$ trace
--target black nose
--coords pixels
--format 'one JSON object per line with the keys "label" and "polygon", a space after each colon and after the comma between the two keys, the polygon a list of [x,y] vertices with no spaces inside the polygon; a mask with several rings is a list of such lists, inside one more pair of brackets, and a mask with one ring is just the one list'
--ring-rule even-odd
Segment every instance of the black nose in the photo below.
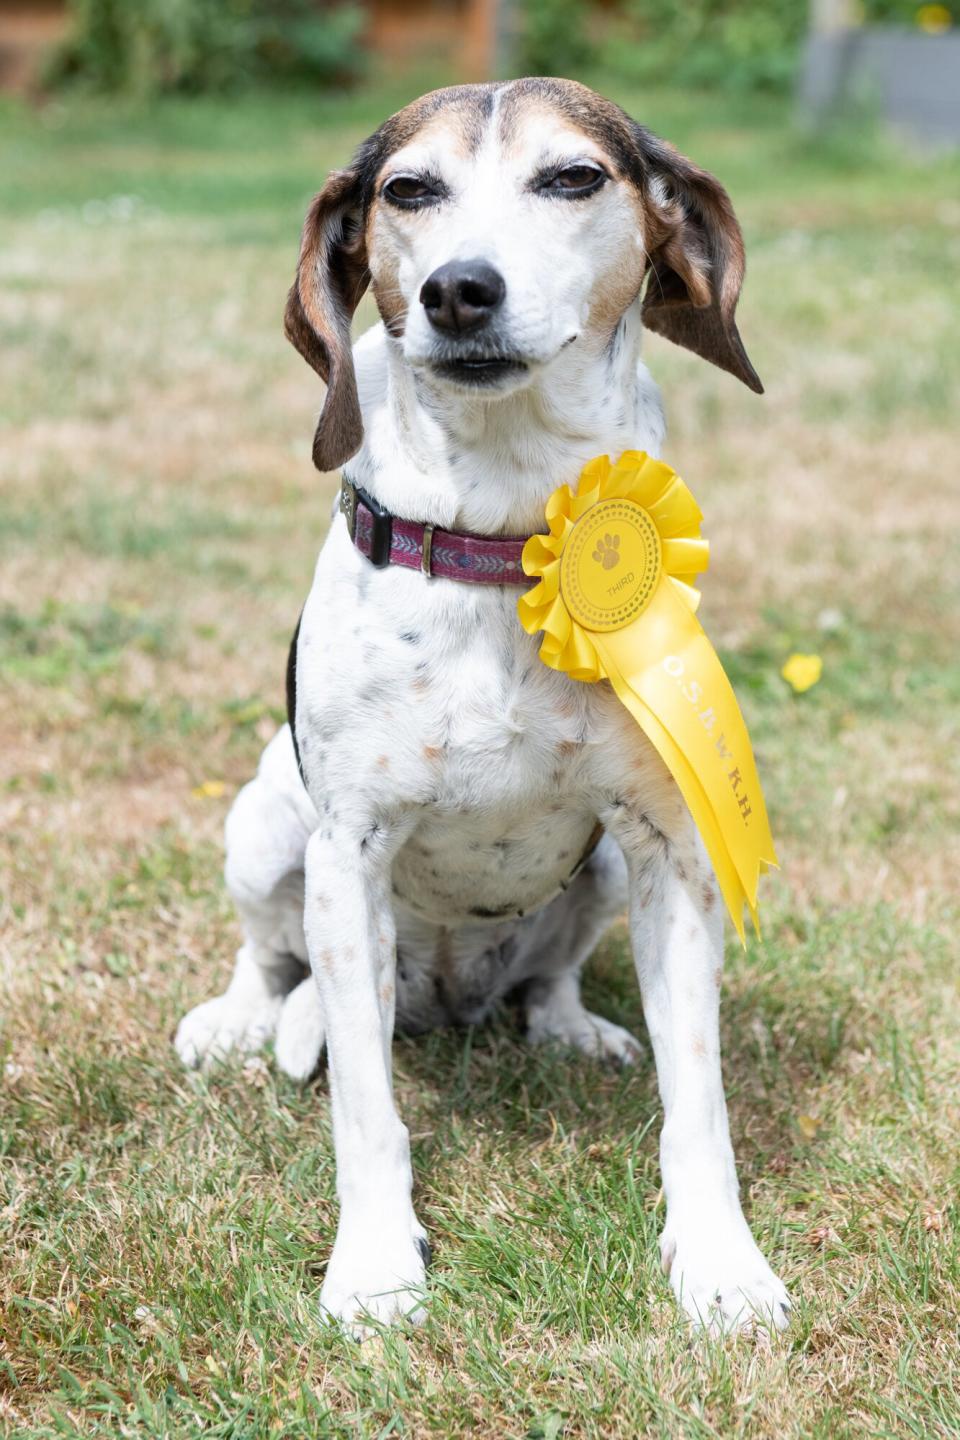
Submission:
{"label": "black nose", "polygon": [[477,330],[485,324],[504,299],[506,286],[502,276],[491,265],[479,260],[450,262],[436,269],[423,284],[419,295],[430,322],[437,329],[448,334],[457,335]]}

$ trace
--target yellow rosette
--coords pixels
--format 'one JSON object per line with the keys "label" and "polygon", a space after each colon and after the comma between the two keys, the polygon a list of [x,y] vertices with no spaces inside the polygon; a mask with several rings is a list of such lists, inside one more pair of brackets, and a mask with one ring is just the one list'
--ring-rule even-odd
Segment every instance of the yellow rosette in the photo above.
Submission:
{"label": "yellow rosette", "polygon": [[626,451],[614,465],[606,455],[590,461],[581,473],[576,494],[566,484],[553,493],[545,509],[550,534],[530,536],[521,555],[524,572],[540,581],[517,602],[521,622],[528,633],[544,632],[539,656],[549,666],[585,683],[606,680],[654,745],[675,778],[708,850],[727,907],[742,942],[744,903],[758,928],[757,899],[759,876],[778,862],[747,729],[726,673],[695,615],[700,596],[693,583],[709,564],[709,545],[700,535],[701,512],[686,485],[671,467],[638,451]]}

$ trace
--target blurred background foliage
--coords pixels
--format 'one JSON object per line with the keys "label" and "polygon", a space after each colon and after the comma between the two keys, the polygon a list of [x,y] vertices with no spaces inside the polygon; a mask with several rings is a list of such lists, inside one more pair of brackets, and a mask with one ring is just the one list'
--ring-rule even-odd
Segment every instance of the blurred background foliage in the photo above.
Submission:
{"label": "blurred background foliage", "polygon": [[[77,80],[98,90],[150,94],[174,91],[215,91],[264,82],[347,82],[363,75],[369,61],[365,34],[374,4],[310,0],[71,0],[71,34],[58,50],[47,76],[54,84]],[[505,69],[513,73],[577,74],[598,69],[629,83],[662,83],[739,92],[786,92],[793,84],[810,12],[807,0],[598,0],[514,0],[501,7],[507,42],[501,47]],[[950,25],[958,20],[960,2],[918,6],[914,0],[850,0],[856,20],[865,24]]]}
{"label": "blurred background foliage", "polygon": [[679,6],[672,0],[624,0],[598,26],[596,7],[583,0],[526,0],[520,47],[520,70],[536,73],[562,73],[591,63],[628,81],[662,81],[667,76],[676,84],[733,89],[785,89],[792,81],[809,10],[804,0],[690,0]]}
{"label": "blurred background foliage", "polygon": [[73,0],[71,34],[55,54],[49,74],[53,83],[79,79],[97,89],[152,94],[174,91],[216,91],[256,82],[320,81],[357,79],[365,67],[361,39],[366,17],[361,4],[318,5],[309,0],[132,0]]}

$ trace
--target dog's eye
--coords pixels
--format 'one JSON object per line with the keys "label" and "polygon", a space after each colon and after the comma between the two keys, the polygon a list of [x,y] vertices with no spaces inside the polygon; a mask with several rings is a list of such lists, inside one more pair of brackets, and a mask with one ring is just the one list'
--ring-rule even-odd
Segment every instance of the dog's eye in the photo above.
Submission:
{"label": "dog's eye", "polygon": [[384,185],[382,195],[391,203],[402,208],[416,208],[435,202],[441,198],[440,188],[423,177],[408,175],[400,175],[394,177]]}
{"label": "dog's eye", "polygon": [[542,192],[553,195],[561,195],[573,198],[587,195],[596,191],[606,182],[607,176],[599,167],[585,164],[575,164],[560,169],[544,180],[540,187]]}

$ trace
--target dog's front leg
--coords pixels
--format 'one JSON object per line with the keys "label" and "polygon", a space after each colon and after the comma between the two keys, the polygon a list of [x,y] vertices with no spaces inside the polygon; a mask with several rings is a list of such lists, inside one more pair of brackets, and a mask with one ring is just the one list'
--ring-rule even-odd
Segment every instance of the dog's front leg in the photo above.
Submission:
{"label": "dog's front leg", "polygon": [[322,1310],[362,1334],[367,1318],[386,1322],[407,1315],[420,1319],[427,1243],[412,1206],[412,1181],[408,1134],[397,1113],[392,1094],[391,1053],[395,1006],[395,928],[390,902],[391,846],[375,826],[372,839],[362,838],[358,846],[330,831],[315,833],[307,847],[305,875],[305,927],[311,966],[319,991],[326,1029],[340,1216],[337,1234],[321,1295]]}
{"label": "dog's front leg", "polygon": [[722,904],[708,858],[686,810],[667,835],[636,814],[612,819],[626,855],[630,879],[631,939],[656,1066],[664,1114],[661,1142],[661,1168],[667,1215],[661,1240],[662,1261],[676,1296],[695,1324],[718,1332],[744,1329],[760,1324],[780,1329],[787,1325],[790,1307],[787,1293],[757,1247],[742,1213],[721,1073],[719,1026],[719,1001],[723,954]]}

